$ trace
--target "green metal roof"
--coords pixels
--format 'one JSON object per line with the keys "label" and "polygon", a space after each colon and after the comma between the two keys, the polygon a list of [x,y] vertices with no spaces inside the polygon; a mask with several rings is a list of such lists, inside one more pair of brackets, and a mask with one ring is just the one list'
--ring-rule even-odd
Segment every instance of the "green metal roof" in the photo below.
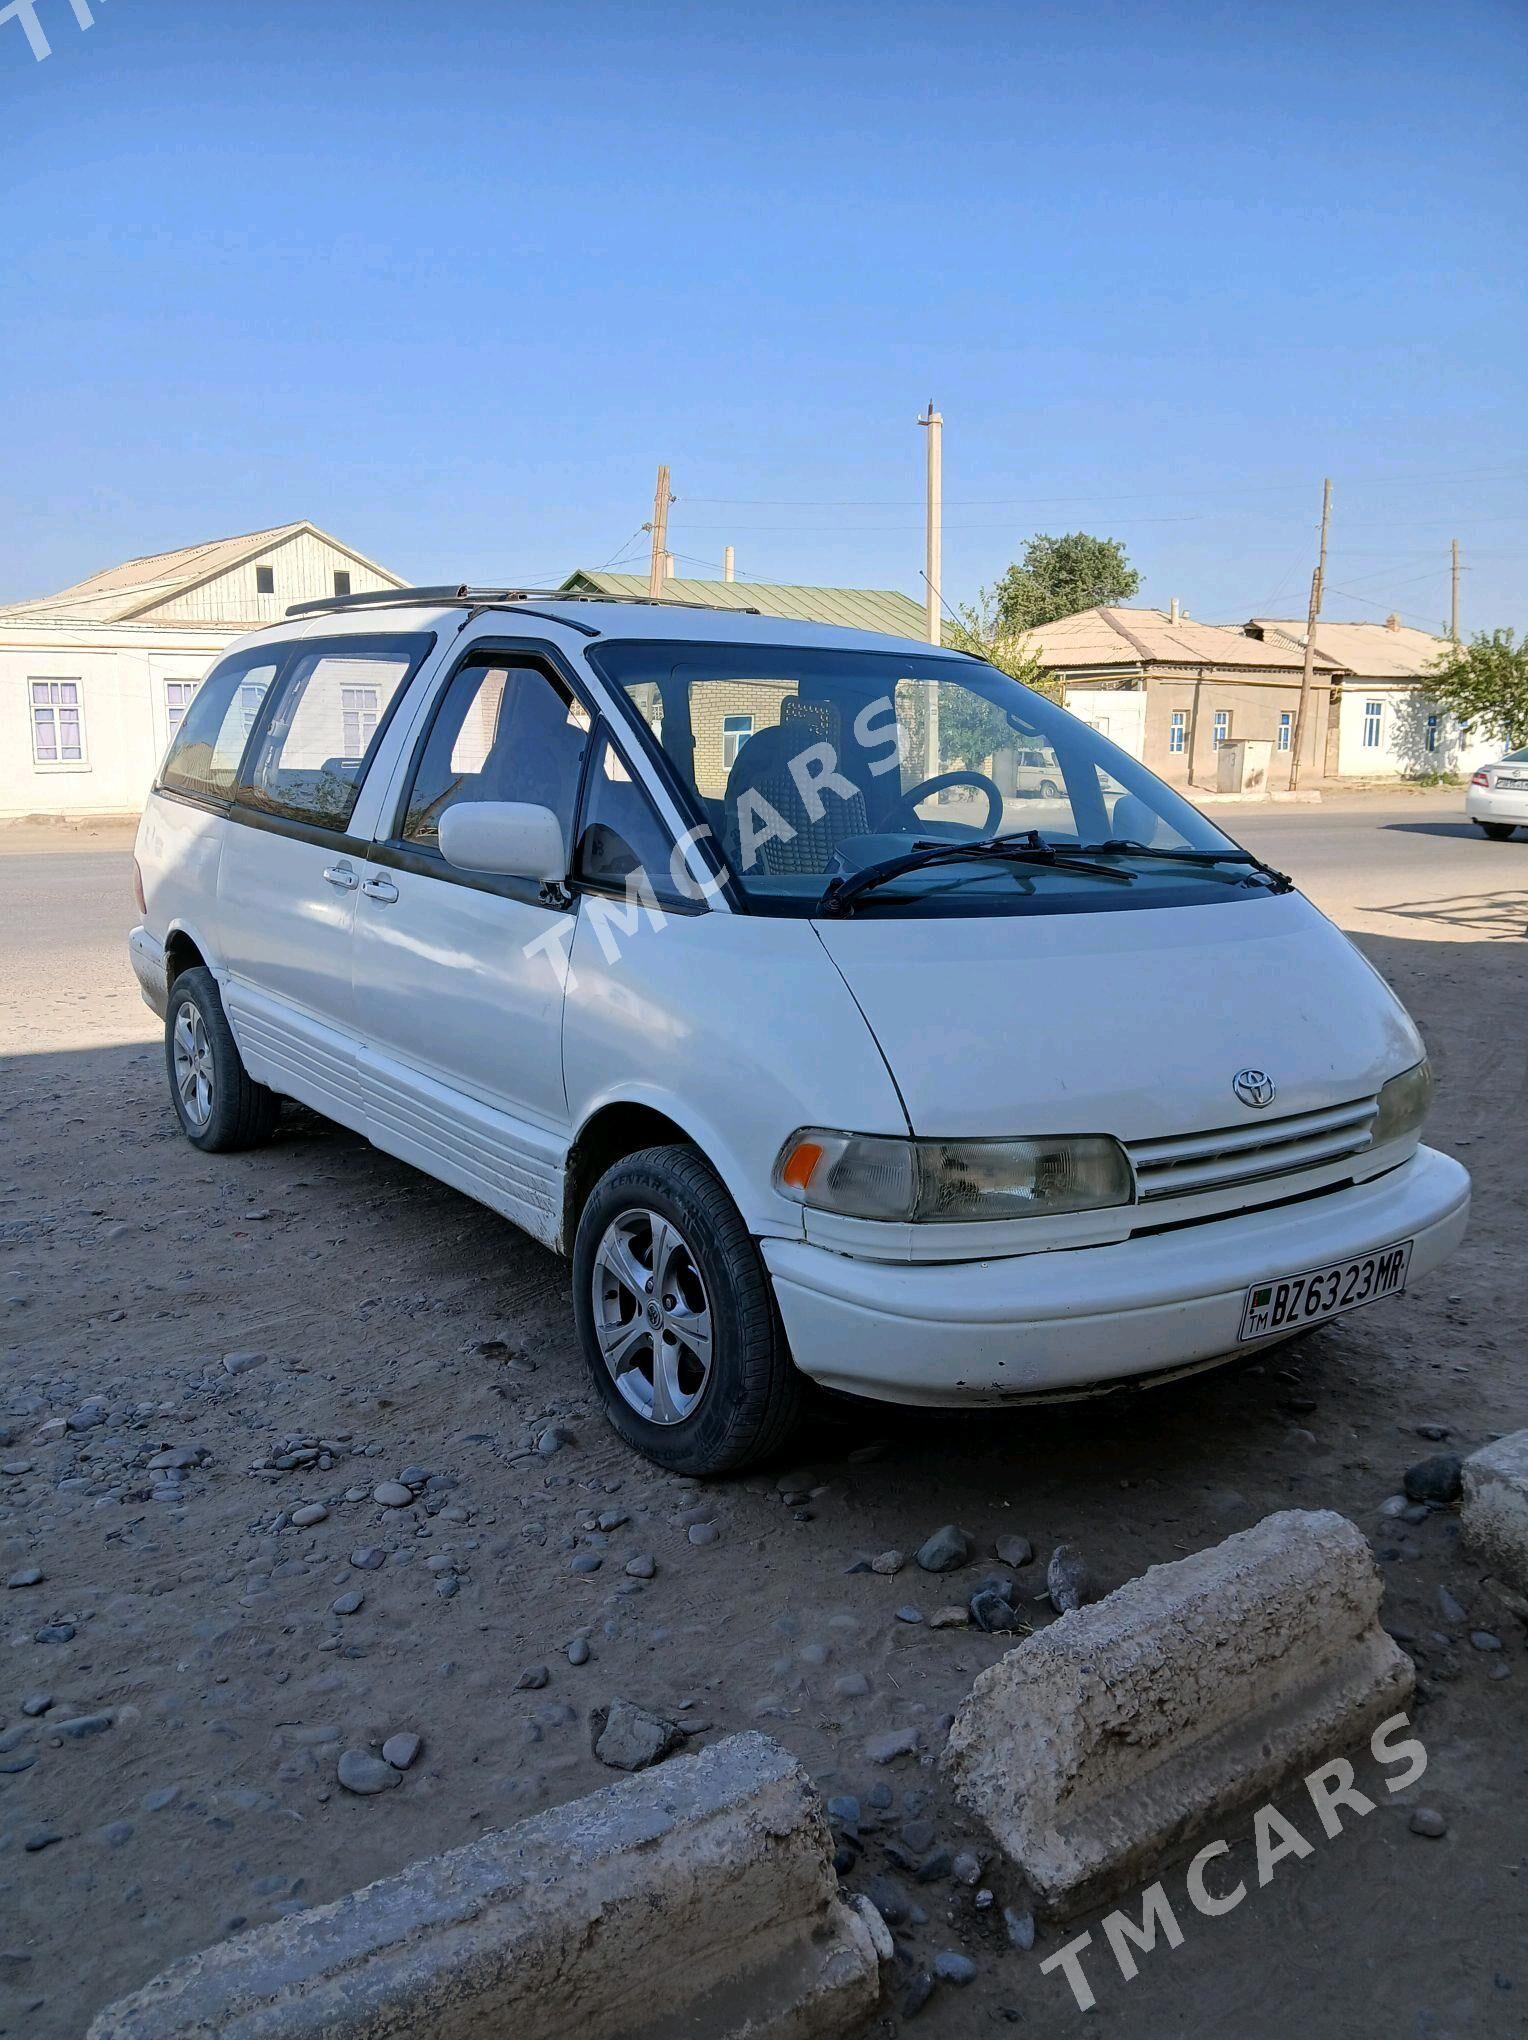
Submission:
{"label": "green metal roof", "polygon": [[[674,578],[663,582],[663,594],[673,599],[741,610],[755,609],[766,615],[842,626],[879,633],[922,639],[925,633],[924,605],[897,591],[803,586]],[[563,590],[645,598],[648,591],[648,575],[579,569],[562,584]]]}

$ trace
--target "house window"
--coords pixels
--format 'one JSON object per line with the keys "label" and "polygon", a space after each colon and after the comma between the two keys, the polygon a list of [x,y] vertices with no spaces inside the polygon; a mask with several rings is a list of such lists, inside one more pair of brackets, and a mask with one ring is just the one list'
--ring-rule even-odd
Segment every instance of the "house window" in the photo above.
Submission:
{"label": "house window", "polygon": [[364,755],[376,730],[379,708],[378,690],[370,687],[346,687],[341,690],[342,718],[342,743],[344,756],[358,758]]}
{"label": "house window", "polygon": [[1378,699],[1367,699],[1364,704],[1364,714],[1362,744],[1365,749],[1376,749],[1381,747],[1383,712],[1383,702]]}
{"label": "house window", "polygon": [[1171,712],[1169,738],[1169,752],[1175,754],[1181,754],[1186,750],[1187,712],[1179,710]]}
{"label": "house window", "polygon": [[1439,717],[1437,713],[1429,713],[1425,721],[1425,748],[1428,753],[1437,751],[1439,739]]}
{"label": "house window", "polygon": [[255,570],[256,580],[256,592],[260,595],[275,595],[275,577],[273,567],[257,566]]}
{"label": "house window", "polygon": [[352,582],[351,573],[344,571],[336,571],[333,576],[333,589],[335,597],[349,597],[352,593]]}
{"label": "house window", "polygon": [[82,764],[85,758],[82,708],[79,683],[75,681],[32,680],[30,686],[34,762],[39,765]]}
{"label": "house window", "polygon": [[167,680],[165,684],[165,692],[168,735],[172,739],[177,735],[186,712],[195,696],[199,681]]}
{"label": "house window", "polygon": [[1219,749],[1230,740],[1231,726],[1231,715],[1229,710],[1216,710],[1213,716],[1213,740],[1214,748]]}
{"label": "house window", "polygon": [[1281,752],[1288,752],[1291,748],[1294,717],[1293,711],[1281,711],[1279,717],[1277,739],[1277,749]]}
{"label": "house window", "polygon": [[722,727],[722,758],[724,767],[729,773],[736,762],[741,748],[754,732],[754,717],[750,714],[733,714],[724,716]]}
{"label": "house window", "polygon": [[240,689],[240,705],[242,717],[243,734],[246,738],[252,733],[255,721],[269,686],[269,675],[261,679],[242,683]]}

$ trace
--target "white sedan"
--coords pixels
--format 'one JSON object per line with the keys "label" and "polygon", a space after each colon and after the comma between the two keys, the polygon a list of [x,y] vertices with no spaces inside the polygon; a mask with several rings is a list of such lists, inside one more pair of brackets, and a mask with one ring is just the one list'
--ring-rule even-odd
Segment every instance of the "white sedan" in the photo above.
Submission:
{"label": "white sedan", "polygon": [[1502,759],[1475,772],[1466,793],[1466,814],[1487,836],[1497,840],[1509,839],[1516,827],[1528,827],[1528,747],[1510,752]]}

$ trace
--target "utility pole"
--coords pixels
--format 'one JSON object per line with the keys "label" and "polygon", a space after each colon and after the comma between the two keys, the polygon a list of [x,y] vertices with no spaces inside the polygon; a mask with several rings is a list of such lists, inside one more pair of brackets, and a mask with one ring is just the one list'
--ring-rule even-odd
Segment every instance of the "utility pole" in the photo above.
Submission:
{"label": "utility pole", "polygon": [[932,644],[941,645],[942,520],[942,415],[935,410],[931,399],[925,416],[918,421],[928,431],[927,464],[926,585],[926,638]]}
{"label": "utility pole", "polygon": [[658,467],[653,519],[645,528],[651,533],[651,554],[648,595],[654,600],[662,594],[667,554],[667,531],[669,510],[673,499],[670,487],[670,470],[665,464]]}
{"label": "utility pole", "polygon": [[1455,538],[1451,543],[1452,574],[1451,617],[1450,637],[1457,645],[1460,635],[1460,606],[1459,602],[1460,582],[1459,542]]}
{"label": "utility pole", "polygon": [[1321,613],[1332,497],[1332,481],[1325,478],[1318,563],[1312,578],[1301,690],[1292,747],[1289,786],[1292,792],[1298,785],[1302,750],[1310,720],[1310,703],[1314,680],[1315,636]]}
{"label": "utility pole", "polygon": [[735,581],[735,554],[734,547],[729,544],[724,548],[724,582],[731,583]]}

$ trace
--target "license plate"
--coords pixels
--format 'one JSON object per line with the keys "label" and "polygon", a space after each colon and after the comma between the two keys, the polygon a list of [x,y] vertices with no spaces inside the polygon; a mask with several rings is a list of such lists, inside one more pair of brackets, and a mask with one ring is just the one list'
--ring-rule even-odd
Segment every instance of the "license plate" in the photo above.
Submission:
{"label": "license plate", "polygon": [[1519,790],[1528,789],[1528,777],[1498,777],[1494,784],[1497,790]]}
{"label": "license plate", "polygon": [[1239,1341],[1266,1338],[1284,1330],[1312,1325],[1400,1292],[1404,1288],[1413,1242],[1409,1239],[1355,1259],[1254,1286],[1246,1293]]}

